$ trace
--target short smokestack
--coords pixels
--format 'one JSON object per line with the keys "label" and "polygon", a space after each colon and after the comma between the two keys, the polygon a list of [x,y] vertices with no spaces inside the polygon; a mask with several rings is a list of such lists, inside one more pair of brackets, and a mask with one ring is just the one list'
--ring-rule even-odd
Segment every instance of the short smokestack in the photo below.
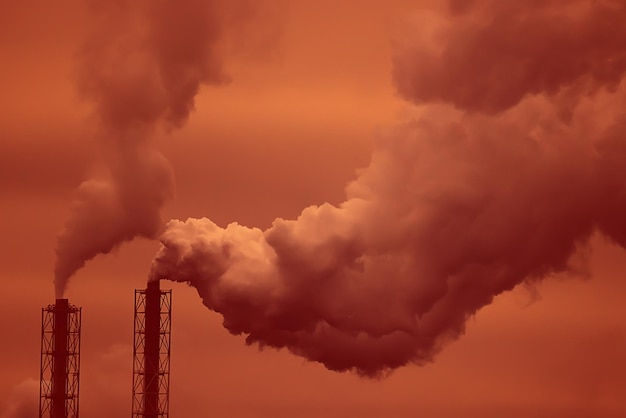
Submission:
{"label": "short smokestack", "polygon": [[171,290],[161,291],[158,281],[151,281],[145,290],[135,290],[134,354],[133,371],[133,418],[167,418],[169,414],[169,374],[170,352],[171,316]]}
{"label": "short smokestack", "polygon": [[69,304],[68,299],[56,299],[55,304],[42,309],[41,369],[40,376],[40,405],[39,418],[78,418],[79,371],[80,357],[80,343],[81,309]]}

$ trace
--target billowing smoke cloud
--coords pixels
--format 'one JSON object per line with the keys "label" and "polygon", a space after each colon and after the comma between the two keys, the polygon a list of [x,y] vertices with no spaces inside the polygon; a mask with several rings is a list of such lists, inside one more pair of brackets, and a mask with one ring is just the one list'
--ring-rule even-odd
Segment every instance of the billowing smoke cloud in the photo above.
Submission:
{"label": "billowing smoke cloud", "polygon": [[367,376],[378,376],[403,365],[430,362],[443,345],[464,333],[466,320],[499,294],[523,282],[532,283],[554,273],[571,271],[570,262],[593,233],[601,233],[626,247],[626,83],[622,76],[626,67],[623,43],[626,32],[615,25],[626,20],[626,6],[623,2],[581,1],[477,2],[455,2],[450,14],[439,17],[443,25],[429,28],[434,38],[425,40],[421,34],[407,42],[394,61],[397,88],[404,97],[424,105],[415,108],[415,115],[379,139],[370,164],[346,190],[347,198],[339,207],[327,204],[305,208],[296,220],[277,219],[267,231],[234,224],[222,228],[207,219],[171,220],[161,238],[162,246],[153,263],[150,279],[168,279],[194,285],[206,306],[224,316],[224,326],[233,334],[245,334],[247,343],[282,348],[338,371],[352,370]]}
{"label": "billowing smoke cloud", "polygon": [[626,32],[623,28],[626,6],[622,0],[539,0],[517,1],[482,0],[452,0],[451,5],[452,14],[444,16],[424,15],[413,27],[417,36],[402,40],[402,45],[394,58],[394,77],[400,96],[417,103],[445,102],[469,111],[495,113],[513,106],[529,95],[542,94],[553,96],[565,90],[573,94],[580,94],[582,90],[596,91],[605,87],[614,88],[619,84],[626,68]]}
{"label": "billowing smoke cloud", "polygon": [[101,159],[98,173],[80,185],[71,216],[58,240],[55,285],[57,298],[63,294],[69,278],[89,260],[100,254],[109,252],[117,246],[136,237],[155,238],[162,230],[161,209],[172,193],[173,179],[169,164],[153,143],[152,136],[157,128],[170,129],[183,126],[194,106],[194,98],[202,84],[218,84],[226,81],[216,51],[220,28],[216,1],[203,0],[119,0],[115,1],[98,1],[91,4],[96,20],[93,31],[79,54],[78,85],[80,93],[93,104]]}

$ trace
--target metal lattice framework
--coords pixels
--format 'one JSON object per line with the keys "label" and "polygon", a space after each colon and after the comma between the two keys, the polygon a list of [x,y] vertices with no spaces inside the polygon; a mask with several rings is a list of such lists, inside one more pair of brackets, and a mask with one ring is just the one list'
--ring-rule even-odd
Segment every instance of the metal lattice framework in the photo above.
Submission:
{"label": "metal lattice framework", "polygon": [[41,357],[39,418],[79,418],[79,376],[80,354],[81,308],[69,304],[67,299],[57,299],[55,305],[50,305],[42,309]]}
{"label": "metal lattice framework", "polygon": [[150,282],[146,290],[135,290],[133,364],[133,384],[132,417],[169,418],[169,413],[170,346],[171,336],[171,290],[160,290],[158,281]]}

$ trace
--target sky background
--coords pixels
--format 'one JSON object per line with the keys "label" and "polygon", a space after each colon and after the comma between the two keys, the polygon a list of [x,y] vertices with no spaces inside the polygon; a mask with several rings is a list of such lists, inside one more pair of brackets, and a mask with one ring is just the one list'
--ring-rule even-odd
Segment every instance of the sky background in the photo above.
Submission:
{"label": "sky background", "polygon": [[[161,286],[173,289],[173,316],[170,407],[172,416],[189,417],[418,417],[620,417],[626,415],[626,316],[624,310],[626,255],[622,249],[595,235],[590,252],[588,277],[552,277],[531,289],[523,286],[501,295],[469,321],[465,335],[445,348],[431,365],[403,367],[382,380],[367,380],[349,373],[336,373],[283,351],[258,350],[221,328],[221,317],[203,307],[194,289],[168,281]],[[225,46],[225,69],[233,81],[228,85],[202,88],[187,126],[177,131],[159,134],[159,147],[170,160],[176,176],[176,197],[165,209],[165,219],[208,216],[221,227],[233,221],[266,229],[276,217],[295,218],[306,205],[342,202],[346,184],[367,164],[377,133],[394,124],[410,106],[395,95],[391,77],[392,39],[405,20],[431,5],[413,1],[270,1],[242,31],[255,34],[254,40]],[[75,187],[88,175],[96,150],[91,140],[90,107],[78,98],[74,81],[75,55],[91,22],[85,4],[76,0],[16,2],[0,0],[0,278],[5,293],[0,308],[0,418],[35,417],[38,393],[41,308],[55,301],[52,282],[56,237],[66,221]],[[139,239],[91,262],[71,280],[67,294],[70,302],[83,307],[80,415],[96,418],[128,415],[131,405],[133,289],[143,288],[158,242]]]}

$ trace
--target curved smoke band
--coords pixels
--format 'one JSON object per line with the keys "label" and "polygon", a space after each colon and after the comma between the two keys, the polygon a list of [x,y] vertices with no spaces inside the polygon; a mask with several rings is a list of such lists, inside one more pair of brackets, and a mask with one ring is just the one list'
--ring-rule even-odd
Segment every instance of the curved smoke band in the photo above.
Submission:
{"label": "curved smoke band", "polygon": [[626,4],[619,1],[546,1],[506,2],[483,0],[454,0],[447,11],[417,21],[411,38],[399,43],[394,60],[394,78],[400,96],[417,104],[414,116],[378,140],[370,164],[346,190],[346,199],[339,207],[328,204],[306,208],[296,220],[277,219],[267,231],[232,224],[223,229],[207,219],[171,220],[160,238],[162,247],[154,259],[150,278],[185,282],[195,287],[206,306],[224,316],[224,326],[233,334],[245,334],[247,343],[282,348],[338,371],[351,370],[372,377],[406,364],[430,362],[443,345],[463,334],[466,320],[497,295],[521,283],[537,281],[553,273],[569,271],[571,258],[595,231],[626,246],[626,84],[623,76],[626,69]]}

